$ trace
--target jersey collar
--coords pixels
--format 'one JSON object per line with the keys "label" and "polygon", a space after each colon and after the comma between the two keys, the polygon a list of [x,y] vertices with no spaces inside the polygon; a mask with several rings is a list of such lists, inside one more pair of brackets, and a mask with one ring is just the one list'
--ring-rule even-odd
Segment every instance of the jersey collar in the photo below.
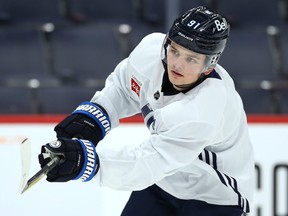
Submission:
{"label": "jersey collar", "polygon": [[174,95],[180,93],[180,92],[185,93],[189,91],[194,88],[200,84],[205,80],[208,78],[212,78],[221,79],[220,75],[214,70],[210,73],[208,75],[202,74],[199,79],[188,88],[184,90],[180,91],[175,89],[170,81],[168,77],[168,74],[166,65],[164,65],[165,69],[165,71],[163,75],[162,84],[162,86],[161,91],[162,91],[164,95],[168,96],[170,95]]}

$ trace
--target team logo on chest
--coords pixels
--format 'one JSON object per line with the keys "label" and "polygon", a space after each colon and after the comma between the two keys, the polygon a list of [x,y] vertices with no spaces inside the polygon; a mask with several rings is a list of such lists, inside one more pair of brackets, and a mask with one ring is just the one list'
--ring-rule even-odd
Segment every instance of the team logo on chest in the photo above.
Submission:
{"label": "team logo on chest", "polygon": [[131,90],[135,92],[138,96],[140,96],[140,92],[142,84],[142,82],[133,75],[132,74],[131,81]]}

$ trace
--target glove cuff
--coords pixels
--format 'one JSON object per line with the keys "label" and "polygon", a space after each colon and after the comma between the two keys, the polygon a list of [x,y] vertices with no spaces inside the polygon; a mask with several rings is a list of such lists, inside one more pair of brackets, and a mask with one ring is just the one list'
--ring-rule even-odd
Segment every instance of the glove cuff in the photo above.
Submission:
{"label": "glove cuff", "polygon": [[90,181],[96,174],[98,172],[99,166],[99,161],[97,153],[93,143],[88,140],[78,139],[74,139],[77,140],[79,142],[82,147],[83,151],[83,157],[84,155],[83,162],[83,166],[80,172],[73,180],[77,180],[79,179],[84,182]]}
{"label": "glove cuff", "polygon": [[99,107],[95,104],[87,101],[80,104],[72,113],[73,114],[83,114],[90,117],[91,118],[98,124],[101,130],[102,134],[102,139],[110,132],[111,128],[111,123],[109,118],[107,114]]}

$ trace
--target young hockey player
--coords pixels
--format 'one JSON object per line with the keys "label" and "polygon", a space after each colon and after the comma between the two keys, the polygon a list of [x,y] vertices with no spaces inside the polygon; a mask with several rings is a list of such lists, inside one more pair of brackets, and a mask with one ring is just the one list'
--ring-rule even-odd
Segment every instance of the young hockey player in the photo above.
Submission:
{"label": "young hockey player", "polygon": [[[47,180],[51,182],[62,182],[78,179],[89,182],[95,175],[99,180],[100,185],[115,189],[133,191],[121,215],[129,216],[239,216],[250,210],[253,194],[253,183],[254,163],[253,152],[248,133],[246,117],[241,99],[235,89],[233,81],[225,69],[217,63],[227,43],[230,28],[226,18],[207,8],[201,6],[192,9],[177,18],[167,34],[153,33],[145,37],[125,60],[119,63],[112,74],[107,78],[105,87],[100,91],[96,92],[91,101],[82,103],[79,107],[55,127],[58,140],[44,145],[39,156],[39,161],[42,167],[55,155],[62,157],[61,163],[48,173]],[[119,125],[119,119],[141,113],[151,135],[137,147],[126,146],[118,150],[104,149],[96,151],[96,145],[112,129]],[[125,142],[125,138],[119,137],[119,142]]]}

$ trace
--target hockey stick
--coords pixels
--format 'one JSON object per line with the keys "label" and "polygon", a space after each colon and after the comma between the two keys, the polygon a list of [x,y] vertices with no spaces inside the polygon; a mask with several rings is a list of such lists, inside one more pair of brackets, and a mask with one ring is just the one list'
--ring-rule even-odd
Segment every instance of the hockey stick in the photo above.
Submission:
{"label": "hockey stick", "polygon": [[61,158],[57,156],[53,156],[51,160],[39,171],[28,180],[27,181],[29,174],[31,159],[31,143],[30,139],[27,138],[22,141],[20,148],[21,153],[22,173],[20,187],[20,193],[22,194],[43,178],[46,174],[58,164]]}
{"label": "hockey stick", "polygon": [[37,183],[39,181],[51,170],[60,162],[60,157],[56,156],[54,156],[45,166],[34,175],[30,178],[24,186],[21,192],[22,195],[26,190],[27,190]]}

